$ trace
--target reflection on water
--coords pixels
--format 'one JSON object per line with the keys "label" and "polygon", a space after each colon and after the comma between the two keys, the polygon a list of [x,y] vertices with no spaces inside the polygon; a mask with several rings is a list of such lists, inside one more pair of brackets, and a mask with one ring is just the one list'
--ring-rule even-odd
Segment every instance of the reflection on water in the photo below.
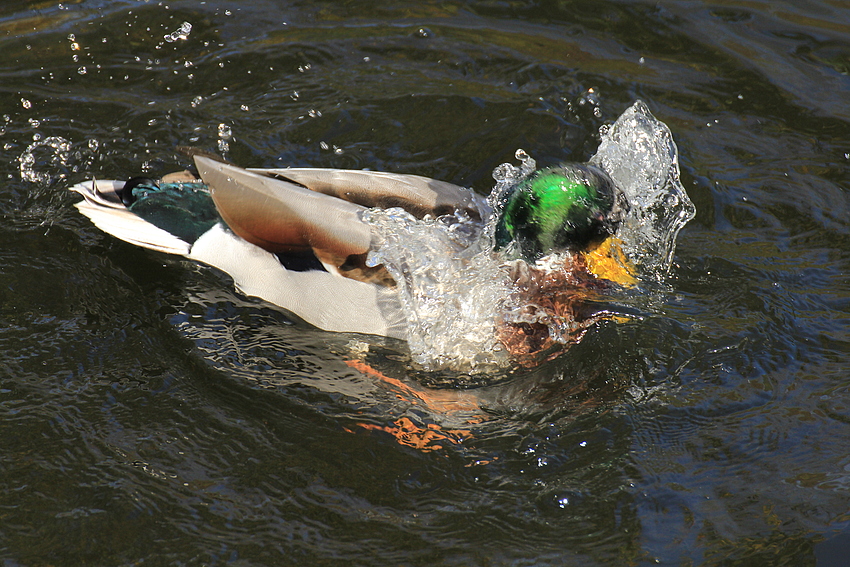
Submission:
{"label": "reflection on water", "polygon": [[[0,322],[0,557],[10,565],[240,564],[485,565],[831,565],[847,555],[849,460],[842,440],[848,437],[848,202],[850,148],[847,13],[837,2],[730,2],[720,6],[678,2],[335,2],[79,2],[0,6],[0,36],[4,57],[0,95],[0,213]],[[679,234],[664,292],[631,299],[629,321],[600,323],[561,357],[531,370],[508,368],[453,388],[461,375],[419,370],[399,342],[322,333],[230,290],[230,282],[210,270],[123,244],[98,232],[76,213],[66,187],[85,178],[164,173],[185,166],[173,148],[187,143],[222,152],[239,165],[370,168],[425,175],[490,192],[493,169],[524,147],[541,166],[588,159],[601,144],[597,133],[639,98],[669,128],[679,149],[682,183],[697,213]]]}

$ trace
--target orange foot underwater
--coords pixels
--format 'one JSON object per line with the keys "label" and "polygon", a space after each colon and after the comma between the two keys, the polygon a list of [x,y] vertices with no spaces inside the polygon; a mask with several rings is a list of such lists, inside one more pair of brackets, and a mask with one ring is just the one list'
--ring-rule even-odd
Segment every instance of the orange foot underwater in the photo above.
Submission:
{"label": "orange foot underwater", "polygon": [[[474,396],[465,391],[449,390],[436,390],[414,387],[380,372],[360,359],[347,360],[346,364],[364,374],[377,378],[391,390],[401,400],[413,405],[423,406],[432,414],[445,416],[461,413],[471,413],[464,421],[472,426],[487,420]],[[391,435],[399,444],[426,452],[441,450],[451,445],[458,445],[473,436],[470,429],[446,429],[435,423],[416,423],[411,417],[403,416],[394,420],[391,425],[383,425],[364,423],[356,423],[357,427],[366,431],[379,431]],[[352,434],[357,430],[347,429]]]}

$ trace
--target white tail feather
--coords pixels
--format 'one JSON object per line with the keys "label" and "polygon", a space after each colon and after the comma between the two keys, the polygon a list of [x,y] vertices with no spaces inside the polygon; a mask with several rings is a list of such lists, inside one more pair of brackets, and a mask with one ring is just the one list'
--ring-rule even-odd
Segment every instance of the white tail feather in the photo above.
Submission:
{"label": "white tail feather", "polygon": [[75,205],[81,213],[88,217],[98,228],[115,237],[138,246],[170,254],[187,255],[191,248],[190,244],[128,211],[124,206],[108,200],[102,196],[101,191],[113,191],[119,183],[123,186],[123,182],[107,181],[88,181],[69,188],[83,195],[85,199]]}

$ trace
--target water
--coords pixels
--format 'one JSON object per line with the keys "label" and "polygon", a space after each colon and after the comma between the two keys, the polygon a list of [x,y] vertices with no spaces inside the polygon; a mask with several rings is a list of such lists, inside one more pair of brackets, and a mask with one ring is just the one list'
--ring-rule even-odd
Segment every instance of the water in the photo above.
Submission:
{"label": "water", "polygon": [[[850,150],[847,8],[840,2],[532,2],[147,2],[81,2],[0,5],[3,85],[0,89],[0,240],[0,556],[7,565],[842,565],[850,544],[848,500],[848,205]],[[620,300],[631,317],[601,322],[558,358],[534,369],[504,366],[483,377],[420,369],[397,341],[321,333],[232,291],[230,281],[208,269],[124,244],[97,231],[77,213],[66,187],[83,179],[165,173],[186,165],[173,148],[189,143],[220,152],[242,166],[354,167],[417,173],[472,187],[484,197],[493,186],[492,171],[522,148],[541,166],[590,159],[602,145],[599,128],[613,124],[638,99],[668,127],[679,150],[680,181],[697,212],[680,231],[663,284]]]}
{"label": "water", "polygon": [[[487,198],[488,207],[481,206],[483,219],[477,222],[464,213],[420,220],[401,209],[365,211],[364,220],[372,226],[376,237],[367,261],[370,266],[385,265],[395,279],[408,322],[407,341],[411,359],[426,370],[447,369],[479,373],[516,363],[499,340],[496,321],[546,324],[548,336],[568,345],[578,341],[587,327],[568,318],[527,314],[528,297],[517,290],[510,271],[525,267],[493,253],[496,222],[511,190],[536,171],[536,162],[523,150],[516,151],[519,167],[506,163],[493,170],[496,183]],[[643,102],[638,100],[611,125],[602,128],[600,148],[589,161],[605,170],[625,195],[629,207],[616,236],[624,256],[622,265],[632,265],[636,276],[659,284],[670,270],[676,237],[686,222],[694,217],[694,208],[679,180],[678,152],[667,127],[656,120]],[[555,254],[535,262],[544,273],[570,268],[571,256]],[[614,313],[609,305],[607,319]]]}

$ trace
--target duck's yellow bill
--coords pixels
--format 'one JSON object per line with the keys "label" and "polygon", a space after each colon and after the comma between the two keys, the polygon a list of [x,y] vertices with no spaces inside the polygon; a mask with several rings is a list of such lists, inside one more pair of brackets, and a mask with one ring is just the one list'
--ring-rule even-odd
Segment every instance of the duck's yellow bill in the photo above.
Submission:
{"label": "duck's yellow bill", "polygon": [[637,280],[635,267],[628,259],[622,249],[622,240],[612,236],[606,239],[595,247],[583,254],[588,269],[596,278],[605,279],[627,287],[636,286]]}

